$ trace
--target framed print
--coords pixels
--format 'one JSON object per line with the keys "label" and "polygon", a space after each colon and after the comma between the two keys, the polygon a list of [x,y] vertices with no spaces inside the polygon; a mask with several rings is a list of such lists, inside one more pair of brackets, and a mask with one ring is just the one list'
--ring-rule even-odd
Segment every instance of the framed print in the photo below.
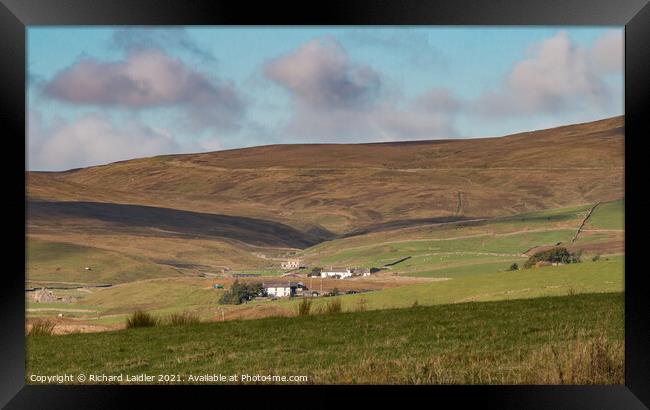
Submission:
{"label": "framed print", "polygon": [[644,277],[642,173],[647,114],[650,8],[645,1],[493,2],[337,2],[299,6],[221,2],[180,2],[2,1],[2,110],[7,144],[5,167],[11,251],[3,289],[2,404],[10,408],[131,406],[159,401],[187,405],[187,398],[283,406],[356,405],[438,399],[497,408],[646,408],[650,402],[646,282]]}

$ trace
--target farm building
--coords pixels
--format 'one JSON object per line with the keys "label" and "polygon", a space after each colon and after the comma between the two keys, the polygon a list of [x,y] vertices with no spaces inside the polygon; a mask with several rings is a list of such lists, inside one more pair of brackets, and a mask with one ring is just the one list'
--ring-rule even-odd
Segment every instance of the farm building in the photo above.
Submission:
{"label": "farm building", "polygon": [[362,268],[355,268],[352,270],[353,276],[363,276],[365,277],[370,276],[370,269]]}
{"label": "farm building", "polygon": [[353,276],[352,270],[348,268],[341,268],[331,267],[329,268],[324,268],[321,272],[321,277],[325,278],[330,277],[338,278],[342,279],[347,278]]}
{"label": "farm building", "polygon": [[289,282],[275,282],[271,283],[263,283],[263,288],[266,295],[273,297],[288,297],[302,295],[303,290],[308,289],[300,282],[295,283]]}
{"label": "farm building", "polygon": [[341,268],[331,267],[329,268],[324,268],[321,272],[321,277],[325,278],[329,277],[342,279],[349,278],[355,276],[370,276],[370,270],[363,268]]}
{"label": "farm building", "polygon": [[281,268],[284,269],[299,269],[300,267],[300,259],[289,259],[281,263]]}

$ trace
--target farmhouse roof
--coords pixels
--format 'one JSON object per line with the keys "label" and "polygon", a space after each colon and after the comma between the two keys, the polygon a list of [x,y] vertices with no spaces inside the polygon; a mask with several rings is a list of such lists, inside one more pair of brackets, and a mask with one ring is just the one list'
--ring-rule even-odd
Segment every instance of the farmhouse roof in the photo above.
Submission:
{"label": "farmhouse roof", "polygon": [[291,287],[304,287],[303,283],[297,282],[270,282],[266,283],[263,283],[262,287],[266,289],[269,288],[275,288],[280,287],[284,288]]}
{"label": "farmhouse roof", "polygon": [[331,268],[327,269],[323,269],[324,272],[347,272],[350,270],[347,268]]}

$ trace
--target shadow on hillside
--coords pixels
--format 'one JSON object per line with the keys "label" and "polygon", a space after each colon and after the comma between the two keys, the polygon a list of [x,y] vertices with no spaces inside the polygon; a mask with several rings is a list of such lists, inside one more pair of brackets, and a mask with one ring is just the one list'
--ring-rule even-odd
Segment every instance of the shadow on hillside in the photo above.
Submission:
{"label": "shadow on hillside", "polygon": [[125,204],[67,201],[63,202],[30,200],[27,204],[27,214],[28,222],[36,220],[41,224],[52,225],[66,224],[66,229],[72,228],[97,231],[88,225],[87,220],[95,220],[101,223],[99,230],[132,231],[137,230],[138,234],[195,238],[205,237],[231,239],[257,246],[288,247],[303,249],[331,238],[333,235],[327,231],[312,229],[308,232],[303,232],[287,225],[262,219],[187,211],[167,208]]}

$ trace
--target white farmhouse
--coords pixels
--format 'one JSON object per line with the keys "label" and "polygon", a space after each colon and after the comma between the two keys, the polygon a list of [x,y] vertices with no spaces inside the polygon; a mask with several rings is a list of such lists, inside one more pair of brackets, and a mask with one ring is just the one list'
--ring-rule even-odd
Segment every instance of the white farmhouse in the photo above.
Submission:
{"label": "white farmhouse", "polygon": [[342,279],[352,277],[353,273],[351,269],[347,268],[337,268],[332,267],[328,268],[324,268],[321,272],[321,277],[324,278],[333,277]]}
{"label": "white farmhouse", "polygon": [[267,296],[272,297],[290,297],[302,293],[303,289],[307,288],[300,282],[296,283],[286,282],[275,282],[273,283],[263,283],[263,289]]}

